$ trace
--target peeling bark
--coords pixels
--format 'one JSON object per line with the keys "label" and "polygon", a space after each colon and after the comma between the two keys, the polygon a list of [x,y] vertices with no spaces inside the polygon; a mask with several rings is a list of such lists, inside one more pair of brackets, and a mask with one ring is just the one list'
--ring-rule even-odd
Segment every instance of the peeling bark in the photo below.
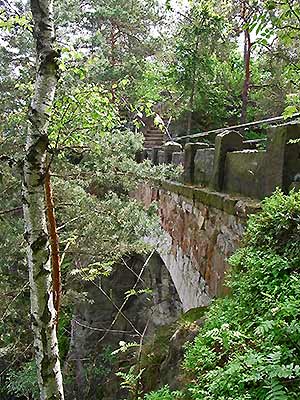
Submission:
{"label": "peeling bark", "polygon": [[60,265],[59,240],[57,230],[57,226],[55,214],[55,210],[53,197],[53,193],[51,183],[50,173],[48,170],[45,177],[45,192],[47,211],[48,228],[49,232],[51,251],[52,271],[53,285],[54,307],[56,311],[56,325],[58,326],[59,315],[61,294],[61,274]]}
{"label": "peeling bark", "polygon": [[58,62],[59,54],[54,45],[55,41],[53,18],[53,0],[31,0],[31,7],[34,23],[34,33],[37,51],[35,88],[29,111],[29,125],[26,146],[26,151],[23,170],[23,205],[25,225],[25,236],[28,246],[27,246],[31,300],[31,310],[32,326],[34,337],[34,343],[41,400],[63,400],[64,398],[56,332],[56,314],[53,301],[52,281],[49,240],[46,221],[44,184],[45,180],[47,152],[49,142],[47,132],[49,120],[49,114],[53,101],[57,82]]}

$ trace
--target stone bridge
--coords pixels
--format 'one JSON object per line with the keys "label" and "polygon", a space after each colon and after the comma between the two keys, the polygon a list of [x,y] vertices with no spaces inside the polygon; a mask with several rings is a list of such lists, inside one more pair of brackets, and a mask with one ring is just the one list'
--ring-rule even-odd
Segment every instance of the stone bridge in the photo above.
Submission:
{"label": "stone bridge", "polygon": [[170,142],[159,148],[145,149],[140,159],[150,159],[152,163],[171,163],[183,165],[183,175],[180,182],[164,182],[159,185],[141,185],[136,195],[147,207],[153,201],[157,201],[161,225],[161,234],[146,239],[156,245],[157,251],[170,274],[183,306],[184,311],[196,307],[208,305],[211,299],[225,292],[224,279],[225,273],[228,268],[228,258],[240,244],[248,215],[260,210],[259,201],[270,194],[278,187],[287,192],[292,188],[299,189],[300,179],[300,145],[297,141],[300,137],[300,124],[289,124],[270,128],[266,142],[258,141],[244,141],[239,132],[225,131],[216,136],[214,144],[208,142],[186,143],[183,150],[181,144]]}

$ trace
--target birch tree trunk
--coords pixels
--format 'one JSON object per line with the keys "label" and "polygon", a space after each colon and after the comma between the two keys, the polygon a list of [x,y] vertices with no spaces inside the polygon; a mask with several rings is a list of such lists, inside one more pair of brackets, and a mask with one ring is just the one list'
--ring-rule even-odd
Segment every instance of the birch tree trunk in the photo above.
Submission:
{"label": "birch tree trunk", "polygon": [[53,18],[53,0],[31,0],[31,7],[34,23],[34,35],[36,42],[37,57],[36,62],[36,76],[35,89],[29,112],[29,126],[27,138],[23,174],[23,202],[25,225],[25,235],[28,246],[28,260],[31,295],[31,315],[36,359],[41,400],[63,400],[64,398],[56,332],[56,315],[53,300],[50,252],[45,210],[44,182],[47,169],[46,163],[48,146],[48,137],[47,132],[50,112],[54,97],[57,83],[58,61],[59,54],[54,46],[55,38]]}

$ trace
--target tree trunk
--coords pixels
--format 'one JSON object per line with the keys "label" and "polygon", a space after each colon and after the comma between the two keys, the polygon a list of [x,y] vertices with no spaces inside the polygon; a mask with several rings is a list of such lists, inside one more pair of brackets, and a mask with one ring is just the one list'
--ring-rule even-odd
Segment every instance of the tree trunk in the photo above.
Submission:
{"label": "tree trunk", "polygon": [[64,398],[56,332],[56,314],[53,302],[52,281],[49,240],[46,219],[44,183],[47,169],[46,163],[48,146],[48,137],[47,132],[49,116],[53,101],[57,82],[58,62],[59,53],[54,46],[55,39],[53,19],[53,0],[31,0],[31,7],[34,23],[34,34],[36,42],[37,55],[36,62],[36,78],[34,94],[29,111],[29,123],[23,172],[23,203],[25,226],[25,235],[28,246],[28,259],[31,301],[31,313],[38,378],[41,400],[63,400]]}
{"label": "tree trunk", "polygon": [[45,193],[47,212],[48,228],[50,241],[51,253],[51,258],[53,286],[53,297],[54,307],[56,311],[56,324],[58,328],[60,306],[61,294],[61,276],[60,263],[59,240],[57,230],[57,226],[55,214],[55,210],[53,197],[53,193],[51,184],[50,171],[48,170],[45,177]]}
{"label": "tree trunk", "polygon": [[244,57],[245,75],[242,96],[242,103],[241,120],[241,124],[245,124],[247,121],[247,112],[249,97],[249,92],[251,73],[250,67],[251,53],[251,41],[250,34],[248,30],[245,30],[244,35],[245,35],[244,50]]}
{"label": "tree trunk", "polygon": [[[251,76],[250,62],[251,60],[251,47],[252,45],[251,40],[250,33],[248,28],[244,28],[244,68],[245,74],[242,95],[242,103],[241,118],[240,123],[244,125],[247,121],[247,111],[249,99],[249,92]],[[243,0],[242,5],[241,16],[244,24],[248,23],[249,11],[249,0]]]}
{"label": "tree trunk", "polygon": [[196,69],[197,59],[199,47],[199,34],[197,34],[196,44],[195,45],[193,57],[192,71],[191,82],[192,85],[191,90],[189,102],[189,108],[187,126],[187,132],[188,136],[191,133],[192,121],[194,105],[194,101],[196,88]]}

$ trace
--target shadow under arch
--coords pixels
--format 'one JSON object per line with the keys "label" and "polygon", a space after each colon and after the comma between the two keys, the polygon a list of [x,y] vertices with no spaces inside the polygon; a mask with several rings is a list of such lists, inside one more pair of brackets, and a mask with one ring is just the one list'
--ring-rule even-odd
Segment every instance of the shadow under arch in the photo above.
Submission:
{"label": "shadow under arch", "polygon": [[[150,321],[153,328],[160,326],[171,324],[173,322],[178,318],[183,311],[183,306],[171,275],[166,266],[163,260],[157,251],[154,251],[152,255],[148,260],[143,276],[144,281],[148,286],[151,291],[151,304],[148,311]],[[150,325],[150,330],[152,330]]]}
{"label": "shadow under arch", "polygon": [[199,270],[193,263],[190,256],[186,254],[178,244],[174,245],[173,240],[170,234],[164,230],[161,230],[159,235],[152,237],[145,238],[145,241],[150,244],[156,249],[155,253],[160,257],[162,263],[169,273],[181,303],[183,312],[185,312],[191,309],[201,307],[205,307],[210,304],[212,297],[209,291],[208,285]]}

